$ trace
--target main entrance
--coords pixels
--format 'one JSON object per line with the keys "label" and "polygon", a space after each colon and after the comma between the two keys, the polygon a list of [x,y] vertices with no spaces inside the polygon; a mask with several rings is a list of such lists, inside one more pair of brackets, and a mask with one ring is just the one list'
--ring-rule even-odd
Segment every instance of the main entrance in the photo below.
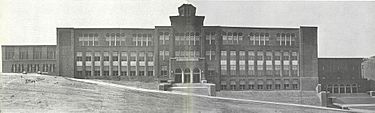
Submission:
{"label": "main entrance", "polygon": [[183,70],[179,68],[175,70],[174,79],[175,77],[175,82],[178,83],[200,83],[201,79],[201,73],[200,69],[196,68],[194,68],[191,72],[191,69],[187,68],[183,69]]}

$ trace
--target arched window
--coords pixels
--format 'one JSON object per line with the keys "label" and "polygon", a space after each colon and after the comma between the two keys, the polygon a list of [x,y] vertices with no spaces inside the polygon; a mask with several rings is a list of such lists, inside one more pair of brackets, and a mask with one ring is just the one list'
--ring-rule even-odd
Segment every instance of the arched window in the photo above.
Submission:
{"label": "arched window", "polygon": [[178,69],[175,70],[175,73],[182,73],[182,70],[178,68]]}

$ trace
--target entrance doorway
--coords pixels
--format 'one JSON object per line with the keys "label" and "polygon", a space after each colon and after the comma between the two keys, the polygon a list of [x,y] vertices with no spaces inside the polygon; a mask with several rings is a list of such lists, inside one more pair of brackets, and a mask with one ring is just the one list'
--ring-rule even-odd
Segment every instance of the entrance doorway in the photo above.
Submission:
{"label": "entrance doorway", "polygon": [[195,67],[192,72],[191,69],[187,68],[186,68],[183,70],[179,68],[175,70],[174,79],[175,83],[200,83],[201,79],[201,73],[200,69],[196,68]]}

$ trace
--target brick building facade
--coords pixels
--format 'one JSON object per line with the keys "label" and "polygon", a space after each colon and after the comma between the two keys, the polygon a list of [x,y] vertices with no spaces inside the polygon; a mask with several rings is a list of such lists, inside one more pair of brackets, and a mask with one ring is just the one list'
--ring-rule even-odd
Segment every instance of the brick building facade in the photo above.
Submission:
{"label": "brick building facade", "polygon": [[368,91],[370,87],[369,83],[370,82],[365,79],[364,78],[362,72],[361,65],[364,59],[362,58],[320,58],[318,59],[319,63],[318,69],[319,75],[319,82],[322,86],[322,90],[328,91],[332,93],[354,93],[363,92],[361,93]]}
{"label": "brick building facade", "polygon": [[303,26],[295,28],[244,27],[203,26],[205,16],[195,16],[196,8],[189,4],[184,4],[178,8],[179,15],[175,16],[170,16],[171,26],[156,26],[152,29],[134,28],[57,28],[56,67],[56,75],[80,78],[93,78],[139,80],[145,81],[156,80],[172,80],[176,83],[198,83],[204,80],[210,83],[216,84],[218,90],[314,90],[318,82],[317,35],[317,27]]}
{"label": "brick building facade", "polygon": [[43,72],[47,72],[50,74],[56,75],[57,74],[56,65],[56,45],[2,45],[2,71],[8,73],[20,73],[24,71],[27,72],[36,73],[39,71]]}

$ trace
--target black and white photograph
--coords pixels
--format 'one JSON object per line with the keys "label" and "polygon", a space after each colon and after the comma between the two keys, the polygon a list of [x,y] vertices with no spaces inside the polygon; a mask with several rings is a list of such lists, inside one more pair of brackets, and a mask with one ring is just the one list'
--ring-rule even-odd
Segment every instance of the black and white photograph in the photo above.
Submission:
{"label": "black and white photograph", "polygon": [[0,0],[0,43],[1,47],[0,72],[0,113],[349,113],[375,113],[375,1],[344,1],[269,0],[265,1],[253,0]]}

